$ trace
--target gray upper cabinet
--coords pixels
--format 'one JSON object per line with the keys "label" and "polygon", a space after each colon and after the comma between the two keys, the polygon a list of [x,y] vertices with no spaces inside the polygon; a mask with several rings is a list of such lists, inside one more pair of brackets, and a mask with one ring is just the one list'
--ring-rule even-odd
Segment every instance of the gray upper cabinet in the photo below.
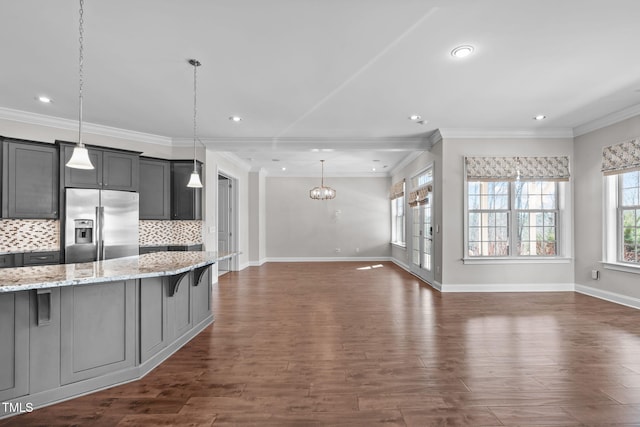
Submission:
{"label": "gray upper cabinet", "polygon": [[7,138],[2,141],[2,218],[53,219],[58,218],[58,147],[50,144],[32,142]]}
{"label": "gray upper cabinet", "polygon": [[112,190],[139,191],[139,154],[134,154],[109,151],[103,151],[103,188]]}
{"label": "gray upper cabinet", "polygon": [[171,219],[171,163],[167,160],[155,159],[140,157],[140,169],[139,200],[140,207],[139,214],[141,220],[167,220]]}
{"label": "gray upper cabinet", "polygon": [[71,157],[75,144],[57,141],[60,146],[60,165],[64,168],[63,179],[63,187],[108,189],[137,192],[139,188],[139,153],[119,150],[113,150],[87,146],[90,159],[94,166],[93,170],[83,170],[63,167]]}
{"label": "gray upper cabinet", "polygon": [[[172,161],[171,166],[172,190],[171,195],[172,211],[171,218],[175,220],[202,220],[202,188],[191,188],[187,187],[193,168],[193,160],[190,161]],[[202,162],[197,162],[197,169],[202,179]]]}

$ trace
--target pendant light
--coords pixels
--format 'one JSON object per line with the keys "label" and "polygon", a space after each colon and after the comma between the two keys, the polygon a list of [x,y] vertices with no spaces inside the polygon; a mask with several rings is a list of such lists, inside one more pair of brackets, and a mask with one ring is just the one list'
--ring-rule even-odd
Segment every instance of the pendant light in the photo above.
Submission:
{"label": "pendant light", "polygon": [[66,167],[78,169],[94,169],[94,166],[91,162],[88,153],[88,151],[82,140],[83,105],[83,7],[84,1],[80,0],[79,19],[79,130],[78,143],[74,148],[70,160],[66,163]]}
{"label": "pendant light", "polygon": [[316,200],[326,200],[335,198],[337,192],[332,188],[324,185],[323,176],[324,164],[324,160],[320,160],[322,167],[321,187],[316,187],[311,190],[309,194],[310,198]]}
{"label": "pendant light", "polygon": [[191,59],[187,62],[193,66],[194,72],[194,91],[193,128],[193,170],[190,177],[187,187],[196,188],[202,188],[203,186],[199,174],[197,170],[196,157],[196,150],[197,128],[197,77],[196,70],[201,64],[197,59]]}

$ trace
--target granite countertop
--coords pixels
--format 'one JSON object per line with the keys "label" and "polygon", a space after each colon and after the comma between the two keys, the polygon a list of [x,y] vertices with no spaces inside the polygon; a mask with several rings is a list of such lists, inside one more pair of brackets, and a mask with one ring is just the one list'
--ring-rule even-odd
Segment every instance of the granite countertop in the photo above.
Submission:
{"label": "granite countertop", "polygon": [[212,252],[189,251],[185,252],[160,252],[95,262],[10,268],[0,269],[0,293],[26,290],[68,286],[150,277],[166,276],[182,273],[195,268],[213,264],[220,259],[219,255],[227,257],[234,254]]}

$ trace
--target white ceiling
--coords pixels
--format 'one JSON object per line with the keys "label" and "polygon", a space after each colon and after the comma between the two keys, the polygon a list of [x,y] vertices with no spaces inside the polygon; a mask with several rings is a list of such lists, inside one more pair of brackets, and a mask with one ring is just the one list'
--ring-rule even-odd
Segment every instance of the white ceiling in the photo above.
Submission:
{"label": "white ceiling", "polygon": [[[640,33],[640,0],[181,0],[85,0],[85,59],[84,118],[85,122],[171,138],[176,144],[187,143],[192,136],[193,70],[186,60],[196,58],[203,63],[198,70],[198,135],[212,149],[230,151],[255,168],[264,167],[270,175],[318,175],[320,158],[326,159],[325,175],[385,174],[411,153],[427,146],[427,138],[435,129],[522,134],[567,135],[575,128],[612,113],[640,104],[640,57],[636,52]],[[0,107],[66,119],[77,119],[78,69],[78,2],[74,0],[6,0],[0,4],[2,52]],[[475,53],[462,61],[449,54],[459,44],[475,45]],[[43,93],[55,99],[47,106],[33,99]],[[419,113],[427,123],[418,125],[407,117]],[[537,123],[531,117],[543,113],[549,118]],[[244,120],[233,124],[227,117],[238,114]]]}

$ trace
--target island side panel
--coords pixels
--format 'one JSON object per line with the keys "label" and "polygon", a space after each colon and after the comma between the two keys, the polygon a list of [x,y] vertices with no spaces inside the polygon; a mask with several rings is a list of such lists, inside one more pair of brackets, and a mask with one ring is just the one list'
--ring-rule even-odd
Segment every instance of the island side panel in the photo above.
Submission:
{"label": "island side panel", "polygon": [[200,277],[194,277],[192,291],[192,299],[194,326],[198,325],[199,323],[208,318],[211,314],[211,266],[208,265]]}
{"label": "island side panel", "polygon": [[191,299],[191,285],[192,273],[184,275],[180,280],[173,296],[168,297],[168,321],[171,332],[171,340],[173,341],[182,336],[192,328],[193,323]]}
{"label": "island side panel", "polygon": [[79,286],[61,288],[61,384],[67,384],[117,371],[134,366],[135,360],[135,345],[136,309],[135,280],[128,280]]}
{"label": "island side panel", "polygon": [[[28,372],[29,366],[29,296],[27,291],[0,294],[0,401],[6,401],[13,398],[28,394],[29,378]],[[4,414],[4,408],[0,408],[0,415]]]}
{"label": "island side panel", "polygon": [[29,371],[30,386],[28,393],[32,394],[43,391],[54,389],[60,386],[60,288],[47,289],[48,294],[39,294],[37,290],[27,291],[30,295],[30,314],[29,337],[30,344]]}
{"label": "island side panel", "polygon": [[140,363],[144,363],[161,350],[166,347],[169,338],[168,333],[168,323],[167,306],[168,292],[166,283],[167,279],[162,277],[155,277],[151,278],[145,278],[140,280],[140,305],[139,309],[140,313]]}

